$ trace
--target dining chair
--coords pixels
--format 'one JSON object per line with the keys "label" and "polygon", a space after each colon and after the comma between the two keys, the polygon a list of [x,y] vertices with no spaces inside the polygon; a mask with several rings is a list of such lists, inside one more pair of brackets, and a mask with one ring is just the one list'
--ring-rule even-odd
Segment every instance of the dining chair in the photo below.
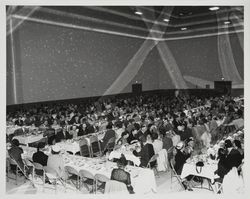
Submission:
{"label": "dining chair", "polygon": [[[14,158],[13,159],[9,153],[8,159],[9,157],[9,162],[10,166],[10,168],[12,164],[14,168],[15,166],[15,177],[14,179],[16,183],[17,186],[18,182],[17,184],[18,175],[19,173],[23,174],[25,178],[24,177],[24,181],[25,183],[27,178],[31,183],[33,187],[35,187],[33,181],[28,175],[27,171],[29,171],[29,167],[26,163],[26,162],[22,160],[24,165],[23,168],[21,166]],[[12,179],[13,178],[9,177],[10,178]]]}
{"label": "dining chair", "polygon": [[107,150],[109,152],[110,152],[114,149],[115,143],[115,137],[113,137],[109,139],[105,147],[104,148],[103,152],[105,152]]}
{"label": "dining chair", "polygon": [[158,170],[157,169],[157,159],[159,156],[160,155],[156,154],[152,156],[149,161],[147,165],[147,168],[153,169],[153,171],[156,171],[154,172],[156,177],[160,177],[159,174]]}
{"label": "dining chair", "polygon": [[[67,180],[69,180],[74,184],[76,188],[76,190],[80,189],[80,175],[78,171],[74,168],[70,166],[65,166],[64,168],[66,173],[68,176],[69,177],[65,178],[65,185],[67,182]],[[74,183],[75,180],[75,184]]]}
{"label": "dining chair", "polygon": [[105,189],[105,186],[106,182],[110,180],[108,177],[102,174],[97,174],[99,173],[95,174],[94,179],[95,177],[95,193],[99,190],[102,192],[100,193],[104,193]]}
{"label": "dining chair", "polygon": [[66,185],[64,184],[64,180],[62,180],[62,179],[58,174],[56,170],[50,167],[44,166],[43,169],[44,167],[45,174],[48,178],[49,181],[54,185],[55,193],[57,193],[57,188],[58,182],[61,182],[64,188],[65,193],[66,191]]}
{"label": "dining chair", "polygon": [[85,138],[82,138],[79,142],[80,151],[80,155],[85,157],[88,156],[86,157],[91,157],[91,153],[90,148],[88,142],[89,141]]}
{"label": "dining chair", "polygon": [[91,156],[94,157],[94,156],[98,156],[98,157],[102,155],[100,143],[97,136],[93,135],[89,138],[90,142]]}
{"label": "dining chair", "polygon": [[181,178],[177,173],[174,168],[174,166],[173,159],[170,160],[171,175],[171,188],[172,190],[173,178],[176,178],[178,183],[179,183],[182,189],[185,190],[186,190],[182,182],[182,179]]}
{"label": "dining chair", "polygon": [[127,187],[124,183],[114,180],[110,180],[106,182],[105,189],[104,193],[107,194],[129,194],[128,189],[127,191]]}
{"label": "dining chair", "polygon": [[[94,193],[95,191],[95,176],[90,172],[86,170],[83,170],[83,169],[79,171],[80,179],[80,183],[82,182],[85,186],[89,192],[90,193]],[[89,184],[92,188],[93,189],[89,189],[89,185],[88,187]]]}
{"label": "dining chair", "polygon": [[44,192],[45,178],[45,171],[42,165],[38,163],[34,162],[33,163],[34,167],[33,168],[33,179],[36,179],[38,176],[41,180],[42,178],[43,186],[43,190]]}

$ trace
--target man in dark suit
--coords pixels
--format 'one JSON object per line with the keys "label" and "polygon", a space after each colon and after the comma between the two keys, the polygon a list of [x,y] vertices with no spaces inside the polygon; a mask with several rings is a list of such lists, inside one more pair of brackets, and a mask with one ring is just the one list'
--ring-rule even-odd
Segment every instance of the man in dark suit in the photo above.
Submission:
{"label": "man in dark suit", "polygon": [[73,137],[73,136],[69,134],[70,133],[66,130],[66,126],[64,127],[60,130],[61,131],[56,132],[55,137],[56,144],[57,142],[61,142],[61,140],[63,140],[72,139]]}
{"label": "man in dark suit", "polygon": [[46,143],[40,142],[39,141],[37,148],[37,152],[33,154],[32,158],[33,162],[35,162],[41,164],[42,166],[46,166],[47,164],[48,157],[45,153],[44,155],[44,152],[40,151],[40,149],[44,148],[45,144]]}
{"label": "man in dark suit", "polygon": [[234,167],[238,168],[239,166],[242,162],[242,157],[239,151],[233,148],[233,145],[231,141],[229,140],[225,140],[225,147],[227,151],[226,159],[225,162],[227,163],[225,163],[228,170],[229,171]]}
{"label": "man in dark suit", "polygon": [[[24,163],[22,159],[22,156],[23,150],[20,146],[19,148],[19,141],[17,139],[13,139],[11,142],[11,147],[8,151],[10,157],[16,161],[19,166],[22,170],[24,173]],[[15,166],[12,166],[14,167],[10,168],[14,170],[15,168]]]}
{"label": "man in dark suit", "polygon": [[14,135],[16,136],[21,135],[25,135],[23,134],[28,133],[28,129],[27,129],[22,126],[22,127],[19,128],[14,131]]}
{"label": "man in dark suit", "polygon": [[102,140],[101,141],[101,146],[102,150],[105,148],[108,142],[111,138],[114,138],[114,144],[115,142],[115,138],[116,134],[115,132],[112,128],[113,124],[110,122],[109,122],[106,128],[107,130]]}
{"label": "man in dark suit", "polygon": [[[141,158],[141,162],[140,167],[147,167],[147,165],[152,156],[155,154],[154,151],[154,150],[153,146],[151,142],[151,138],[150,135],[145,136],[144,134],[141,138],[142,142],[142,146],[140,150],[140,148],[138,148],[135,150],[133,152],[134,155]],[[156,163],[157,162],[153,162],[151,165],[152,168]]]}
{"label": "man in dark suit", "polygon": [[24,125],[24,123],[21,116],[15,121],[15,125],[22,126]]}
{"label": "man in dark suit", "polygon": [[46,129],[46,130],[43,135],[43,137],[47,137],[48,143],[49,145],[53,145],[55,141],[55,129],[51,128],[50,128]]}

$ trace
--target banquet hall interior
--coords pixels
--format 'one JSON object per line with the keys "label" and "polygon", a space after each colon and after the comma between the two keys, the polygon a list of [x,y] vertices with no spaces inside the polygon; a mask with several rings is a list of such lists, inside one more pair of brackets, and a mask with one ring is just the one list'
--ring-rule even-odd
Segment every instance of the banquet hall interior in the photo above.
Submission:
{"label": "banquet hall interior", "polygon": [[208,195],[244,194],[244,6],[77,6],[6,6],[6,162],[6,194],[144,194],[199,193]]}

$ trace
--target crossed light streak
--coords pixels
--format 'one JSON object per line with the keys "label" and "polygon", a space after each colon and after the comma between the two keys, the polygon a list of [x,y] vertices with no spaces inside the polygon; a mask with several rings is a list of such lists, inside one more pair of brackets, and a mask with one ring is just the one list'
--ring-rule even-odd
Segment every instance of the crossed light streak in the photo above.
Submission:
{"label": "crossed light streak", "polygon": [[[237,25],[241,26],[242,29],[244,29],[244,23],[243,19],[240,18],[237,14],[233,12],[234,13],[230,13],[229,18],[235,28],[236,28],[236,24],[239,24]],[[237,34],[241,48],[244,49],[244,45],[243,34],[237,33]]]}
{"label": "crossed light streak", "polygon": [[[120,93],[137,74],[147,56],[156,45],[164,65],[166,69],[167,69],[176,89],[183,88],[187,88],[185,80],[192,83],[196,85],[213,84],[209,81],[195,77],[187,76],[182,77],[181,73],[177,64],[166,43],[160,41],[168,40],[168,38],[162,38],[165,32],[166,28],[161,31],[158,25],[163,23],[159,20],[161,20],[163,16],[168,16],[172,15],[166,12],[164,8],[157,20],[144,19],[150,33],[147,37],[140,36],[132,34],[106,30],[96,28],[86,27],[64,23],[56,22],[40,19],[30,17],[38,8],[42,8],[37,6],[38,7],[29,7],[28,11],[24,11],[23,9],[17,13],[13,15],[15,8],[10,8],[7,12],[8,14],[11,13],[11,15],[7,16],[7,25],[9,25],[9,29],[6,35],[11,35],[11,40],[13,44],[13,33],[25,20],[43,23],[53,25],[78,29],[93,31],[122,36],[137,38],[145,40],[141,47],[130,61],[123,71],[113,83],[106,91],[103,95],[108,95],[113,94]],[[226,35],[227,39],[222,40],[218,39],[218,47],[220,51],[219,54],[222,72],[225,79],[233,80],[233,83],[238,82],[243,82],[238,72],[233,59],[232,59],[232,53],[231,46],[229,42],[228,35]],[[15,97],[15,101],[17,101],[16,91],[15,65],[14,60],[15,59],[13,46],[12,46],[13,76],[14,87]],[[222,41],[226,42],[228,48],[222,50],[221,45]],[[21,19],[18,23],[13,24],[12,18]],[[226,68],[227,64],[230,63],[230,67],[229,72]],[[225,56],[224,50],[228,50],[227,56]],[[153,21],[154,23],[151,28],[149,24]],[[218,34],[219,38],[223,38],[219,33]],[[229,57],[231,58],[228,62],[227,58]],[[164,22],[165,27],[168,25]],[[128,28],[132,28],[129,25]],[[235,73],[236,75],[231,76]],[[235,16],[232,17],[235,19]],[[113,22],[109,22],[110,24]]]}
{"label": "crossed light streak", "polygon": [[[143,64],[143,63],[150,52],[159,42],[159,40],[153,40],[153,41],[146,39],[136,53],[131,59],[128,64],[116,79],[112,84],[105,92],[103,95],[109,95],[119,93],[130,83],[137,74]],[[164,8],[159,16],[151,28],[150,29],[148,24],[149,33],[150,32],[148,37],[153,37],[151,36],[158,38],[162,38],[164,34],[167,27],[167,25],[165,25],[164,30],[158,33],[157,34],[155,30],[159,30],[159,26],[156,22],[160,20],[162,20],[165,15],[165,14],[167,7],[164,7]],[[170,12],[173,11],[171,7]]]}
{"label": "crossed light streak", "polygon": [[[218,55],[222,74],[225,80],[231,80],[233,85],[243,84],[243,82],[242,78],[239,73],[235,63],[231,45],[230,43],[230,39],[228,34],[224,34],[226,35],[219,35],[218,38],[217,47],[218,45]],[[220,14],[217,14],[218,26],[222,25],[225,22],[220,19]]]}
{"label": "crossed light streak", "polygon": [[[121,32],[105,30],[96,28],[86,27],[64,23],[49,21],[50,20],[38,19],[30,16],[40,7],[24,7],[17,13],[13,12],[8,16],[7,17],[7,36],[11,35],[10,36],[11,40],[12,56],[13,77],[13,81],[14,103],[17,103],[17,96],[16,81],[15,60],[14,47],[13,34],[16,29],[25,21],[31,21],[46,24],[64,27],[67,27],[75,29],[80,29],[84,30],[93,31],[109,34],[123,36],[142,39],[146,39],[147,43],[145,43],[144,52],[144,53],[141,51],[136,54],[140,57],[145,55],[142,54],[144,54],[149,55],[148,54],[155,45],[154,40],[159,40],[163,38],[159,37],[160,38],[147,37],[139,36],[134,34],[122,33]],[[136,58],[131,60],[131,65],[129,66],[133,66],[133,63],[138,63],[138,59]],[[13,25],[13,19],[19,19],[20,21],[14,20],[18,22]],[[163,37],[164,32],[160,32],[159,35],[160,33]],[[119,90],[119,87],[115,86],[117,91],[118,88]],[[126,79],[125,83],[129,82]],[[112,89],[112,86],[111,89],[109,89],[107,93]],[[133,74],[135,74],[139,71],[135,71],[135,73]],[[144,59],[140,59],[142,60],[141,65]],[[127,69],[129,69],[128,66]]]}
{"label": "crossed light streak", "polygon": [[[217,37],[217,42],[218,56],[220,68],[221,68],[222,76],[225,80],[232,81],[232,88],[242,88],[244,87],[243,82],[243,80],[239,73],[235,63],[231,45],[230,42],[229,34],[220,34],[220,32],[218,32]],[[203,87],[204,89],[206,84],[210,85],[212,89],[214,85],[215,84],[211,81],[192,76],[184,76],[184,79],[189,82],[195,85],[199,85]],[[234,27],[238,27],[243,26],[243,21],[234,13],[232,13],[228,16],[226,16],[228,21],[230,19],[233,24]],[[225,13],[221,12],[217,12],[217,16],[218,28],[222,26],[226,27],[228,30],[229,28],[229,24],[224,25],[225,17]],[[236,32],[239,39],[239,43],[243,49],[243,34],[239,31],[234,31]],[[230,32],[229,30],[227,31]]]}
{"label": "crossed light streak", "polygon": [[52,25],[57,26],[70,28],[74,29],[92,31],[97,32],[114,35],[121,36],[129,37],[134,38],[142,39],[155,40],[160,40],[159,38],[155,38],[149,37],[139,36],[135,34],[125,33],[117,31],[104,30],[104,29],[88,27],[86,26],[75,25],[61,22],[56,22],[48,20],[35,18],[31,17],[26,18],[25,16],[15,15],[11,16],[16,19],[19,19],[29,21],[36,22],[44,24]]}
{"label": "crossed light streak", "polygon": [[[7,25],[9,24],[8,21],[11,20],[11,19],[14,14],[16,15],[20,15],[25,16],[20,20],[18,20],[12,21],[12,27],[8,28],[7,26],[7,36],[8,36],[14,32],[22,23],[26,20],[38,9],[39,9],[39,6],[25,6],[25,8],[23,7],[17,12],[15,13],[14,11],[10,13],[7,17]],[[26,9],[27,8],[29,9]]]}
{"label": "crossed light streak", "polygon": [[13,92],[14,100],[14,104],[17,104],[17,94],[16,81],[16,77],[15,62],[14,44],[12,30],[13,25],[12,24],[12,19],[11,17],[9,22],[11,34],[10,34],[11,50],[12,56],[11,54],[12,60],[12,73],[13,71],[12,75],[13,74],[12,78],[13,82]]}
{"label": "crossed light streak", "polygon": [[[17,6],[10,6],[8,9],[6,15],[7,13],[7,32],[6,37],[10,36],[11,47],[11,51],[12,55],[11,54],[12,60],[12,72],[13,90],[14,104],[20,103],[18,102],[17,85],[16,67],[15,60],[15,56],[14,43],[13,34],[16,29],[27,19],[39,8],[37,6],[33,7],[27,7],[31,9],[24,9],[23,7],[18,11],[16,12],[16,10]],[[15,13],[21,14],[26,16],[21,20],[17,21],[18,20],[13,20],[13,17],[12,17]]]}
{"label": "crossed light streak", "polygon": [[[185,81],[177,64],[175,59],[170,50],[168,47],[166,42],[160,42],[155,44],[159,53],[164,64],[165,69],[167,70],[173,83],[175,89],[187,89],[187,86]],[[150,24],[145,20],[145,16],[143,14],[142,18],[148,29],[150,28]],[[153,35],[153,37],[157,36],[154,32],[150,31],[152,37]],[[155,17],[151,12],[151,17],[152,17],[156,18]],[[156,28],[159,29],[161,28],[157,25]],[[173,8],[171,6],[171,12]],[[145,15],[148,14],[150,13],[145,13]],[[168,25],[167,23],[166,26]],[[168,16],[170,16],[169,14]]]}

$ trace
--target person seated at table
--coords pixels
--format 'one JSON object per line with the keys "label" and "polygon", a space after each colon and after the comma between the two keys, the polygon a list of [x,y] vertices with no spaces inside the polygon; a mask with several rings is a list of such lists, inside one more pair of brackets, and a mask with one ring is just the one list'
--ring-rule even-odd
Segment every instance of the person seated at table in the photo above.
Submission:
{"label": "person seated at table", "polygon": [[43,152],[39,150],[45,147],[45,143],[41,142],[39,142],[37,146],[37,152],[33,154],[32,158],[33,162],[35,162],[41,164],[42,166],[46,166],[47,164],[48,159],[48,155],[47,155]]}
{"label": "person seated at table", "polygon": [[39,130],[44,131],[50,128],[50,126],[48,120],[46,120],[39,126]]}
{"label": "person seated at table", "polygon": [[[174,168],[177,174],[177,175],[181,175],[183,167],[186,162],[186,161],[191,155],[190,153],[186,152],[185,147],[185,143],[181,141],[181,142],[178,143],[175,148],[174,163]],[[193,190],[190,186],[190,181],[193,177],[194,176],[190,175],[183,179],[182,183],[185,189],[189,191],[193,191]]]}
{"label": "person seated at table", "polygon": [[129,137],[127,139],[128,143],[131,144],[136,141],[138,141],[136,134],[137,134],[137,130],[135,128],[131,129],[131,132],[130,132],[127,130],[125,130],[129,132]]}
{"label": "person seated at table", "polygon": [[143,136],[144,135],[142,131],[141,126],[139,123],[134,123],[134,127],[136,130],[136,134],[133,136],[138,140],[140,140],[141,136]]}
{"label": "person seated at table", "polygon": [[238,140],[234,140],[234,148],[238,150],[240,153],[242,157],[243,159],[244,157],[244,150],[242,148],[241,142]]}
{"label": "person seated at table", "polygon": [[156,154],[163,149],[163,143],[159,138],[158,134],[156,133],[152,133],[152,142],[155,154]]}
{"label": "person seated at table", "polygon": [[241,117],[240,116],[238,113],[235,113],[234,119],[230,124],[235,126],[236,130],[241,129],[244,127],[244,119]]}
{"label": "person seated at table", "polygon": [[72,137],[73,139],[77,138],[79,130],[78,130],[76,125],[73,125],[69,131],[69,133]]}
{"label": "person seated at table", "polygon": [[183,167],[186,162],[186,161],[190,156],[190,154],[185,152],[185,146],[184,141],[183,143],[182,141],[178,143],[175,148],[176,149],[175,153],[176,152],[174,159],[175,161],[174,168],[177,174],[180,175],[181,175]]}
{"label": "person seated at table", "polygon": [[226,152],[224,148],[219,148],[218,150],[217,161],[218,159],[218,163],[217,170],[213,173],[216,174],[221,178],[215,179],[215,181],[222,183],[224,177],[229,171],[226,166]]}
{"label": "person seated at table", "polygon": [[[142,141],[142,147],[136,147],[136,148],[133,152],[134,155],[138,157],[140,157],[141,162],[140,167],[147,167],[147,165],[152,156],[155,155],[154,149],[152,143],[151,135],[149,133],[146,137],[146,135],[143,135],[141,139]],[[151,162],[151,167],[154,167],[156,163],[156,161],[152,163]]]}
{"label": "person seated at table", "polygon": [[55,129],[55,131],[57,131],[61,128],[56,119],[53,121],[53,125],[52,123],[51,128]]}
{"label": "person seated at table", "polygon": [[163,145],[163,149],[167,149],[166,150],[168,153],[168,158],[169,160],[173,158],[173,152],[172,148],[173,150],[173,145],[172,136],[171,132],[165,132],[167,133],[162,133],[163,137],[162,139]]}
{"label": "person seated at table", "polygon": [[61,140],[65,140],[72,139],[73,138],[73,134],[72,136],[67,130],[67,127],[65,126],[63,126],[61,130],[57,132],[56,131],[55,138],[55,142],[57,143],[63,141]]}
{"label": "person seated at table", "polygon": [[121,135],[121,137],[117,142],[117,146],[121,146],[125,144],[128,144],[127,139],[129,136],[129,132],[125,130]]}
{"label": "person seated at table", "polygon": [[17,120],[15,121],[15,125],[19,126],[23,126],[24,125],[24,121],[22,120],[22,116],[19,116]]}
{"label": "person seated at table", "polygon": [[193,137],[188,138],[185,142],[185,149],[184,150],[186,154],[191,154],[194,150],[194,141]]}
{"label": "person seated at table", "polygon": [[177,127],[178,131],[176,131],[176,135],[177,133],[180,137],[180,140],[183,141],[187,140],[189,137],[192,137],[192,130],[188,127],[183,124],[181,125],[180,125]]}
{"label": "person seated at table", "polygon": [[86,123],[81,123],[78,127],[79,131],[78,129],[78,136],[80,136],[87,135],[86,128],[87,127]]}
{"label": "person seated at table", "polygon": [[67,178],[66,171],[65,173],[64,167],[64,163],[62,155],[60,155],[60,150],[61,150],[59,146],[57,145],[53,145],[51,149],[51,155],[48,156],[47,166],[49,170],[49,168],[51,168],[55,170],[59,176],[63,179]]}
{"label": "person seated at table", "polygon": [[[24,175],[25,168],[24,170],[25,166],[25,165],[22,158],[23,150],[19,145],[19,141],[17,139],[13,139],[11,142],[11,147],[8,151],[10,157],[15,160],[21,170],[22,170],[22,171]],[[31,167],[28,167],[28,171],[27,169],[25,175],[27,176],[31,173],[32,169]],[[16,168],[16,165],[11,165],[11,170],[14,172]]]}
{"label": "person seated at table", "polygon": [[101,146],[102,150],[104,150],[108,142],[111,138],[114,138],[115,139],[116,134],[114,130],[112,129],[113,125],[112,122],[109,122],[106,128],[107,130],[105,133],[105,134],[102,140],[101,141]]}
{"label": "person seated at table", "polygon": [[208,122],[209,132],[211,135],[211,140],[212,144],[215,144],[217,140],[216,141],[217,134],[216,136],[217,132],[216,130],[218,126],[216,121],[214,117],[213,118],[212,114],[209,114],[207,117]]}
{"label": "person seated at table", "polygon": [[45,130],[43,134],[43,137],[47,137],[48,143],[50,145],[56,144],[55,143],[56,137],[55,133],[55,129],[51,128],[49,128]]}
{"label": "person seated at table", "polygon": [[91,134],[95,133],[94,122],[90,119],[88,119],[86,123],[86,131],[85,129],[86,133],[87,134]]}
{"label": "person seated at table", "polygon": [[127,187],[128,191],[130,194],[134,194],[133,188],[131,184],[131,180],[130,173],[129,174],[126,170],[125,172],[125,167],[127,166],[128,162],[123,154],[122,153],[120,159],[118,159],[117,164],[118,168],[116,170],[116,168],[112,170],[111,177],[111,178],[109,179],[114,180],[124,183]]}
{"label": "person seated at table", "polygon": [[229,171],[234,167],[238,168],[241,163],[242,163],[242,158],[243,160],[242,156],[238,150],[233,148],[233,144],[232,144],[231,140],[225,140],[225,146],[227,153],[226,158],[225,162],[226,160],[226,167]]}
{"label": "person seated at table", "polygon": [[[11,143],[11,147],[8,151],[9,154],[12,159],[14,159],[22,170],[23,172],[24,170],[24,164],[22,158],[23,149],[20,147],[19,146],[19,141],[16,139],[12,139]],[[15,165],[11,165],[11,168],[14,172],[15,168]]]}
{"label": "person seated at table", "polygon": [[118,141],[121,137],[122,133],[124,132],[123,123],[119,120],[115,122],[115,125],[117,129],[115,132],[116,132],[116,141]]}
{"label": "person seated at table", "polygon": [[[37,152],[33,154],[32,158],[33,162],[41,164],[43,166],[47,166],[48,156],[49,155],[47,155],[43,152],[39,150],[45,147],[45,143],[41,142],[39,142],[37,148]],[[36,173],[37,174],[42,176],[43,175],[43,171],[41,170],[37,170]],[[51,184],[47,176],[45,174],[45,183]]]}

